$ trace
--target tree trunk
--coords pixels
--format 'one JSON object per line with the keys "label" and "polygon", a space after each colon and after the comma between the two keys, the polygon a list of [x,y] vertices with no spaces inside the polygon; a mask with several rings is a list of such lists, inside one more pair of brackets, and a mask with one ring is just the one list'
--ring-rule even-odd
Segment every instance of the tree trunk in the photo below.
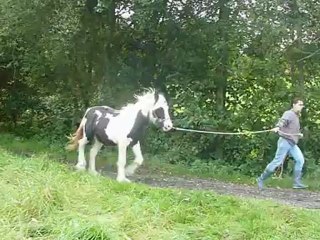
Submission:
{"label": "tree trunk", "polygon": [[115,38],[114,37],[116,29],[116,15],[115,11],[116,9],[116,5],[115,0],[111,0],[108,5],[107,16],[106,20],[107,24],[101,24],[104,29],[106,25],[109,30],[106,34],[107,34],[108,41],[105,46],[105,51],[106,55],[105,59],[104,64],[102,64],[104,70],[101,77],[102,79],[102,87],[101,102],[108,105],[112,98],[112,85],[114,85],[116,74],[115,68],[116,62],[115,54],[114,54],[116,46]]}
{"label": "tree trunk", "polygon": [[[227,6],[228,1],[219,0],[219,34],[221,37],[220,41],[224,43],[219,51],[219,55],[221,56],[221,60],[217,69],[216,74],[217,77],[216,82],[216,89],[215,93],[216,101],[216,111],[220,119],[219,130],[223,130],[225,128],[224,124],[225,120],[226,109],[225,107],[226,95],[228,72],[228,64],[229,60],[228,43],[228,27],[229,17],[230,11]],[[215,142],[216,148],[216,157],[219,159],[223,159],[224,153],[223,148],[224,136],[218,136]]]}

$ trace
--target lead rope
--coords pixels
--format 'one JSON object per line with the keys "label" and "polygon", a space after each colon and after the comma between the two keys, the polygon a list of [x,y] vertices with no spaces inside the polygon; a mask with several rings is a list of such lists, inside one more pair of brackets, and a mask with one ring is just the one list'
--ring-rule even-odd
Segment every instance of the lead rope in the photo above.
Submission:
{"label": "lead rope", "polygon": [[[172,128],[179,131],[191,132],[202,133],[210,134],[223,135],[241,135],[256,134],[268,132],[272,132],[274,130],[272,129],[263,130],[257,131],[252,131],[234,132],[223,132],[213,131],[197,130],[184,128],[174,127]],[[278,132],[284,135],[291,136],[299,136],[302,134],[298,133],[292,134],[284,133],[284,132],[279,130]],[[282,178],[283,168],[283,166],[285,159],[284,160],[280,167],[280,173],[278,177],[281,178]]]}
{"label": "lead rope", "polygon": [[[257,134],[269,132],[273,132],[273,129],[262,130],[258,131],[246,131],[246,130],[242,132],[225,132],[213,131],[199,130],[176,127],[173,127],[173,129],[180,131],[190,132],[203,133],[209,134],[224,135],[242,135]],[[279,130],[278,132],[284,135],[291,136],[298,136],[302,135],[300,133],[296,133],[292,134],[286,133]]]}

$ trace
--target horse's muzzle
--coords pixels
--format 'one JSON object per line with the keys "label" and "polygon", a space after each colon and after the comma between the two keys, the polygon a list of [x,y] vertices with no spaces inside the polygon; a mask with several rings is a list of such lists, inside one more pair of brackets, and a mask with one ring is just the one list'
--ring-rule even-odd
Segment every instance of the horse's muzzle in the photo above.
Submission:
{"label": "horse's muzzle", "polygon": [[162,130],[166,132],[171,130],[173,127],[172,123],[168,123],[170,124],[164,124],[164,127],[163,125]]}

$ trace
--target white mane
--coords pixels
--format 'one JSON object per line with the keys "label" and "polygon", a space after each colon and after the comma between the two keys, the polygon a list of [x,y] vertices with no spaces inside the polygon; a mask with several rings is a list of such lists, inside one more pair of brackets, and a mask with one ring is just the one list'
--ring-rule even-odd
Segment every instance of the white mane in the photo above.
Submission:
{"label": "white mane", "polygon": [[135,94],[134,97],[137,101],[141,100],[145,98],[153,97],[155,93],[155,89],[153,88],[146,88],[144,92],[138,95],[139,94]]}
{"label": "white mane", "polygon": [[130,103],[125,106],[121,108],[121,111],[136,110],[142,110],[144,114],[147,114],[150,109],[152,109],[156,102],[155,101],[155,89],[151,88],[147,88],[143,93],[138,95],[134,95],[134,97],[136,100],[136,102],[134,103]]}

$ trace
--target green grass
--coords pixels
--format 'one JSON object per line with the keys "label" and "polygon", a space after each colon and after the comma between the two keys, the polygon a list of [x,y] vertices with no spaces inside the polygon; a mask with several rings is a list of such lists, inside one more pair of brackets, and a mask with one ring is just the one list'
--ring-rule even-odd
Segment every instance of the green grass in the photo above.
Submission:
{"label": "green grass", "polygon": [[156,240],[161,239],[252,239],[320,239],[320,216],[318,211],[297,209],[281,205],[268,201],[239,199],[231,196],[221,196],[205,191],[188,191],[151,188],[145,185],[133,184],[121,184],[103,177],[93,177],[88,174],[73,172],[67,165],[55,162],[47,154],[30,157],[22,157],[11,154],[0,147],[0,231],[1,239],[100,239],[135,239],[139,240],[148,239]]}
{"label": "green grass", "polygon": [[[180,163],[181,164],[169,164],[163,156],[151,156],[144,152],[145,160],[142,168],[150,174],[160,175],[159,174],[188,177],[193,177],[209,179],[214,179],[237,183],[242,183],[252,185],[256,185],[256,177],[249,177],[235,171],[230,167],[223,166],[219,164],[207,164],[200,161],[195,162],[192,166]],[[20,156],[31,156],[41,154],[45,154],[53,160],[74,165],[77,159],[76,152],[66,152],[63,145],[46,141],[26,140],[22,138],[14,136],[11,134],[1,134],[0,142],[0,146],[7,150],[7,151]],[[116,167],[117,150],[114,148],[109,148],[106,150],[102,150],[97,157],[97,168],[102,168],[106,166],[114,171]],[[292,176],[284,174],[282,179],[276,178],[266,180],[266,187],[288,188],[292,188]],[[320,183],[318,180],[320,176],[320,171],[316,171],[312,174],[309,174],[303,178],[303,182],[309,186],[309,190],[316,191],[320,191]],[[128,152],[128,159],[133,158],[130,150]]]}

